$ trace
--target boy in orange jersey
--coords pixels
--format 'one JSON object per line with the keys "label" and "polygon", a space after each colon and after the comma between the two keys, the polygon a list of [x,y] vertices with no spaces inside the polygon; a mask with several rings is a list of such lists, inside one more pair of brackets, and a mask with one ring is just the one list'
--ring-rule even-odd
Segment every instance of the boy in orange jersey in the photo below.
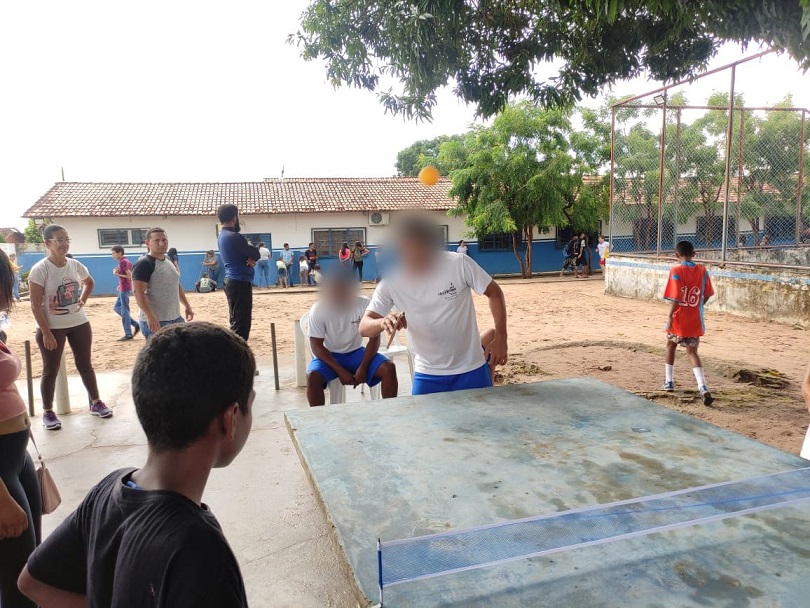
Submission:
{"label": "boy in orange jersey", "polygon": [[674,391],[674,368],[675,356],[678,345],[683,345],[686,349],[704,405],[709,406],[714,400],[706,384],[702,365],[698,353],[700,338],[705,332],[704,316],[703,312],[705,303],[714,293],[711,281],[705,267],[692,262],[695,252],[692,244],[686,240],[676,244],[675,253],[678,263],[670,271],[663,298],[671,302],[671,307],[666,327],[667,335],[667,345],[665,370],[666,376],[662,389],[666,391]]}

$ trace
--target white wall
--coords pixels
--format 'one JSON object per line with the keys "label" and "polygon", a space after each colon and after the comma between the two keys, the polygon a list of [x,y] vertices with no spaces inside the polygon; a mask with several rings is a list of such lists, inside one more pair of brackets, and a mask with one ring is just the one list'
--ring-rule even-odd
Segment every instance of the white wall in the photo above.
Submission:
{"label": "white wall", "polygon": [[[171,246],[181,251],[203,251],[216,248],[216,219],[212,217],[188,216],[152,216],[148,217],[121,217],[55,218],[54,222],[65,226],[72,240],[71,251],[75,254],[98,254],[108,252],[109,247],[99,247],[97,229],[163,227],[167,232]],[[311,239],[313,229],[324,228],[366,228],[367,244],[377,245],[386,239],[391,226],[369,226],[367,214],[359,212],[345,213],[332,213],[260,215],[246,215],[241,218],[243,233],[271,233],[273,249],[279,249],[285,241],[294,249],[306,248]],[[448,225],[448,241],[452,243],[462,238],[466,228],[463,218],[449,217],[443,212],[424,212],[438,224]],[[146,248],[130,246],[126,249],[134,254],[144,252]],[[392,212],[390,216],[393,221],[397,212]]]}

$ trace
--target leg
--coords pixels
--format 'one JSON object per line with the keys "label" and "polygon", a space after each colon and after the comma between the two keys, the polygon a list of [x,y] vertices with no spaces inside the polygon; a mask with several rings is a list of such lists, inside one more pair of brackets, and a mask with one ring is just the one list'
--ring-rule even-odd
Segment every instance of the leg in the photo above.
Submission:
{"label": "leg", "polygon": [[363,281],[363,268],[364,264],[361,260],[361,262],[357,262],[358,276],[359,282],[362,283]]}
{"label": "leg", "polygon": [[37,329],[35,338],[41,354],[43,365],[43,369],[40,384],[41,395],[43,403],[43,409],[47,411],[52,410],[55,390],[56,381],[60,366],[66,338],[65,330],[51,330],[57,342],[57,348],[51,351],[45,348],[43,340],[42,331]]}
{"label": "leg", "polygon": [[29,557],[39,542],[41,535],[41,500],[39,492],[39,485],[33,463],[26,450],[28,442],[28,431],[22,431],[0,436],[0,475],[12,499],[25,511],[28,521],[28,528],[19,537],[0,540],[0,606],[12,608],[36,608],[35,604],[22,595],[17,588],[17,579]]}
{"label": "leg", "polygon": [[686,351],[689,358],[691,364],[693,368],[702,368],[702,363],[697,351],[697,347],[687,346]]}
{"label": "leg", "polygon": [[130,292],[119,292],[117,303],[120,302],[120,312],[125,336],[130,337],[132,336],[133,327],[137,325],[132,321],[130,309]]}
{"label": "leg", "polygon": [[394,398],[398,395],[398,381],[395,364],[391,361],[387,361],[378,367],[374,377],[380,379],[381,385],[381,395],[383,399]]}
{"label": "leg", "polygon": [[308,401],[310,407],[325,406],[325,394],[324,387],[326,383],[325,379],[319,372],[312,371],[307,374],[307,388],[306,392]]}
{"label": "leg", "polygon": [[233,281],[226,279],[223,288],[224,292],[225,292],[229,315],[229,326],[233,329],[234,317],[234,303],[236,298],[235,289],[235,285]]}
{"label": "leg", "polygon": [[92,329],[90,323],[88,322],[70,329],[67,335],[67,339],[74,356],[75,362],[83,383],[89,395],[92,402],[96,402],[100,399],[96,376],[95,372],[92,365]]}
{"label": "leg", "polygon": [[253,293],[251,283],[242,281],[231,281],[226,286],[226,290],[230,288],[229,301],[233,301],[233,312],[231,322],[231,330],[244,339],[248,341],[252,322]]}
{"label": "leg", "polygon": [[674,341],[668,340],[666,348],[665,363],[668,365],[674,365],[675,361],[675,357],[678,345]]}

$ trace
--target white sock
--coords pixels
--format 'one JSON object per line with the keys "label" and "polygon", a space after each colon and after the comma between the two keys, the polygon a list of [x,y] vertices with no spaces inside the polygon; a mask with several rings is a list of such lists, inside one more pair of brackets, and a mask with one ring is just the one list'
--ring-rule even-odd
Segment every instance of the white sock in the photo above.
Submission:
{"label": "white sock", "polygon": [[698,385],[698,389],[700,389],[706,385],[704,374],[702,367],[694,367],[693,372],[695,377]]}
{"label": "white sock", "polygon": [[665,364],[665,376],[666,382],[674,382],[674,365],[672,364]]}

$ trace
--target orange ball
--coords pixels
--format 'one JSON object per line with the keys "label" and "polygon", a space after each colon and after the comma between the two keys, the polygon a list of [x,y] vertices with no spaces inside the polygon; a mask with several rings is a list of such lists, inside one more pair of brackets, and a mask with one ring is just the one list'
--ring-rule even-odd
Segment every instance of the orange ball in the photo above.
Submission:
{"label": "orange ball", "polygon": [[418,179],[424,184],[428,186],[433,186],[439,181],[440,175],[440,171],[435,167],[431,166],[427,166],[422,168],[418,175]]}

